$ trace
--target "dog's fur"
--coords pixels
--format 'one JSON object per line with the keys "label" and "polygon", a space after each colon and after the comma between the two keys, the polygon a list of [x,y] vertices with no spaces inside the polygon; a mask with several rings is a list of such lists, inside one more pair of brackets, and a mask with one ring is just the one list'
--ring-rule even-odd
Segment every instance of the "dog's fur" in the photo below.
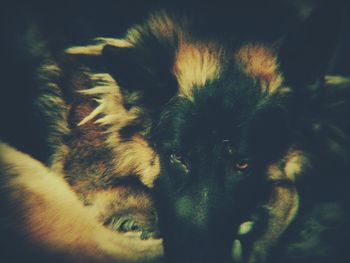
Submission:
{"label": "dog's fur", "polygon": [[[57,63],[48,55],[38,67],[41,88],[37,104],[46,121],[49,158],[40,162],[6,144],[1,144],[1,203],[4,208],[1,214],[1,246],[11,262],[51,261],[64,262],[130,262],[159,261],[163,252],[159,233],[163,240],[164,258],[167,262],[306,262],[312,260],[329,263],[337,256],[346,258],[346,248],[342,243],[350,235],[346,224],[349,214],[346,204],[349,200],[346,186],[349,181],[345,173],[349,167],[349,126],[346,117],[349,112],[348,78],[327,77],[326,81],[316,82],[322,75],[314,67],[306,77],[292,66],[300,63],[290,58],[291,48],[284,44],[279,50],[269,43],[209,39],[196,32],[186,17],[174,17],[162,11],[150,16],[145,23],[132,27],[123,39],[99,38],[89,45],[68,48],[63,62]],[[306,57],[302,60],[308,66],[321,63],[312,57],[311,63]],[[133,237],[118,232],[135,232]],[[21,249],[21,254],[15,254],[12,248]],[[149,240],[139,241],[139,235]],[[326,45],[325,55],[330,47]]]}

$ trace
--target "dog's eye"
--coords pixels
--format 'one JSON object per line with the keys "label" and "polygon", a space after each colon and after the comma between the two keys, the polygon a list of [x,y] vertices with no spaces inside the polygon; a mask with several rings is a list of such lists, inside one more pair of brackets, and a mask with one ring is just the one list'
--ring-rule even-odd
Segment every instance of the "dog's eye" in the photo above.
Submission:
{"label": "dog's eye", "polygon": [[189,171],[189,167],[188,163],[184,157],[176,153],[172,153],[171,155],[170,153],[170,161],[172,164],[180,166],[186,173]]}
{"label": "dog's eye", "polygon": [[249,161],[243,160],[239,160],[241,161],[236,162],[236,165],[235,166],[237,170],[243,171],[247,170],[250,166],[248,162]]}

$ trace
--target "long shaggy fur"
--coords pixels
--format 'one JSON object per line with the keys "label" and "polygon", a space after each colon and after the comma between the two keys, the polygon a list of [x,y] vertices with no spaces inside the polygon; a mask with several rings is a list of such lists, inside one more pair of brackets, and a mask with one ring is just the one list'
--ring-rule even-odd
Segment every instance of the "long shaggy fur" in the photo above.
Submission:
{"label": "long shaggy fur", "polygon": [[[56,62],[48,51],[41,59],[36,73],[39,90],[35,102],[47,130],[44,140],[47,149],[45,159],[28,155],[4,143],[0,144],[1,203],[4,208],[0,216],[0,244],[13,262],[45,262],[53,258],[58,262],[158,262],[164,255],[167,262],[246,262],[250,263],[273,262],[305,262],[316,259],[328,260],[338,254],[345,256],[346,248],[340,245],[349,235],[345,219],[349,218],[346,172],[349,167],[350,128],[347,118],[350,111],[349,79],[344,76],[326,76],[325,80],[294,87],[287,70],[280,66],[280,52],[267,43],[209,40],[195,31],[187,17],[175,17],[161,11],[152,15],[142,24],[131,27],[124,38],[98,38],[88,45],[67,48],[62,61]],[[346,230],[332,246],[323,235],[337,236],[330,229]],[[18,243],[24,254],[13,253]],[[328,256],[319,252],[324,248],[329,252]],[[330,210],[330,218],[324,215]]]}

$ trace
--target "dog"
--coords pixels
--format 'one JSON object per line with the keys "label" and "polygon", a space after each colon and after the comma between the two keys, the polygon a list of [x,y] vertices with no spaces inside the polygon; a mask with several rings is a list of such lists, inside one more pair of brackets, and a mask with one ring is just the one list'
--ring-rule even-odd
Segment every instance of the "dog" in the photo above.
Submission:
{"label": "dog", "polygon": [[[1,144],[2,212],[1,245],[7,258],[14,262],[48,261],[63,262],[187,262],[308,262],[316,259],[320,262],[330,262],[339,257],[338,262],[347,262],[346,243],[349,233],[346,222],[349,215],[346,171],[349,167],[349,127],[346,117],[349,112],[349,80],[345,77],[328,76],[324,80],[322,73],[327,65],[323,58],[315,59],[315,50],[308,48],[309,42],[299,47],[293,43],[293,36],[278,48],[270,43],[205,37],[195,31],[188,18],[160,11],[153,14],[143,23],[130,28],[123,39],[99,38],[89,45],[71,47],[66,50],[65,62],[60,64],[49,57],[39,66],[42,87],[38,103],[49,122],[47,140],[52,153],[46,162],[41,162],[5,143]],[[327,58],[332,47],[326,41],[321,53]],[[21,255],[12,252],[14,247],[23,249]],[[312,54],[298,60],[294,54]],[[314,33],[313,39],[319,41],[323,34]]]}

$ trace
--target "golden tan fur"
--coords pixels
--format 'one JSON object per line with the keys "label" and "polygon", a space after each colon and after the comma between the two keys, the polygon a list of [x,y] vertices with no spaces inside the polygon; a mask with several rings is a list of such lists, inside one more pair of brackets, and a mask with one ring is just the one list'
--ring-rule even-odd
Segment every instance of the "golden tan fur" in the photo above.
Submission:
{"label": "golden tan fur", "polygon": [[269,212],[268,216],[269,216],[268,224],[264,232],[254,243],[252,251],[248,261],[250,263],[260,262],[261,260],[265,260],[270,250],[276,243],[282,234],[287,228],[296,215],[298,211],[299,205],[299,197],[297,191],[295,187],[287,188],[282,186],[278,186],[273,188],[270,198],[266,206]]}
{"label": "golden tan fur", "polygon": [[162,252],[160,241],[153,240],[145,241],[127,237],[107,229],[96,219],[88,208],[84,207],[75,194],[61,176],[54,173],[33,158],[10,147],[5,144],[0,144],[0,170],[2,181],[6,181],[1,190],[1,195],[10,191],[11,195],[6,195],[9,200],[1,200],[6,202],[6,206],[13,207],[4,211],[11,211],[6,216],[7,223],[2,220],[11,229],[21,227],[23,236],[33,246],[38,245],[47,252],[57,253],[65,258],[66,262],[79,262],[87,260],[91,262],[113,262],[117,261],[128,262],[138,262],[159,257]]}
{"label": "golden tan fur", "polygon": [[170,16],[164,11],[160,11],[156,13],[149,16],[149,17],[143,26],[135,26],[130,29],[126,34],[125,39],[135,45],[142,40],[145,31],[150,30],[153,36],[155,36],[157,40],[164,41],[170,44],[175,44],[179,39],[183,39],[188,33],[185,29],[187,28],[187,21],[186,17],[181,17],[181,19],[176,19]]}
{"label": "golden tan fur", "polygon": [[84,94],[97,96],[96,100],[99,105],[78,124],[83,125],[97,117],[100,116],[94,123],[106,127],[107,143],[114,153],[113,165],[115,173],[119,176],[127,176],[131,174],[136,174],[147,187],[152,187],[153,183],[160,171],[159,162],[159,157],[148,144],[141,134],[137,134],[128,140],[122,140],[118,133],[120,129],[138,117],[141,109],[135,108],[128,110],[124,109],[122,96],[119,87],[109,74],[94,74],[91,79],[96,80],[99,85],[93,88],[81,91]]}
{"label": "golden tan fur", "polygon": [[214,80],[220,76],[222,55],[220,49],[212,43],[207,44],[199,43],[190,43],[182,40],[177,51],[174,68],[174,74],[177,78],[179,85],[179,95],[191,99],[193,96],[193,89],[199,89],[205,85],[206,83]]}
{"label": "golden tan fur", "polygon": [[311,163],[309,158],[307,154],[304,152],[300,150],[296,149],[289,151],[285,159],[286,165],[285,163],[284,172],[287,177],[295,182],[297,180],[298,180],[302,173],[308,172],[311,168]]}
{"label": "golden tan fur", "polygon": [[131,43],[126,40],[122,39],[106,38],[96,38],[95,41],[97,43],[85,46],[81,46],[71,47],[65,50],[66,54],[77,55],[85,55],[96,56],[101,55],[103,49],[105,45],[112,45],[118,47],[125,48],[130,47],[133,45]]}
{"label": "golden tan fur", "polygon": [[261,80],[262,82],[262,92],[270,94],[274,92],[281,85],[283,81],[283,77],[279,71],[278,67],[279,67],[276,55],[274,51],[270,48],[262,44],[247,44],[234,53],[234,58],[238,66],[248,75]]}
{"label": "golden tan fur", "polygon": [[279,162],[271,164],[267,169],[267,178],[273,185],[273,186],[269,201],[264,205],[268,208],[269,214],[269,223],[263,234],[254,244],[253,252],[248,262],[253,263],[266,257],[270,248],[276,243],[281,235],[289,225],[297,214],[299,207],[299,195],[295,184],[302,172],[304,172],[311,165],[306,153],[299,149],[293,147],[285,153],[284,157]]}

